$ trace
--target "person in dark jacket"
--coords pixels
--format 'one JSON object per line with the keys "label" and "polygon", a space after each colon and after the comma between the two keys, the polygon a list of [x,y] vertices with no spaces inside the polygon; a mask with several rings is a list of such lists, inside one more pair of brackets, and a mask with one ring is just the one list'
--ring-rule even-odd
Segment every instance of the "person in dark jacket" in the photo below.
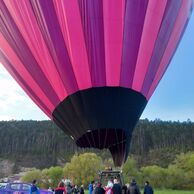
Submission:
{"label": "person in dark jacket", "polygon": [[144,194],[154,194],[153,188],[150,186],[148,181],[145,182],[144,190]]}
{"label": "person in dark jacket", "polygon": [[80,194],[85,194],[84,187],[84,185],[81,185],[80,188]]}
{"label": "person in dark jacket", "polygon": [[66,190],[64,182],[61,181],[58,185],[58,186],[55,190],[55,194],[66,194]]}
{"label": "person in dark jacket", "polygon": [[94,191],[94,194],[105,194],[105,190],[102,188],[102,184],[101,183],[97,183],[97,185]]}
{"label": "person in dark jacket", "polygon": [[112,188],[113,194],[122,194],[122,188],[119,182],[118,183],[118,179],[114,179],[113,183],[114,183]]}
{"label": "person in dark jacket", "polygon": [[138,187],[136,182],[135,179],[133,179],[128,189],[128,194],[141,194],[139,187]]}
{"label": "person in dark jacket", "polygon": [[66,181],[66,193],[68,194],[72,194],[73,193],[73,189],[70,181],[68,181],[70,180]]}
{"label": "person in dark jacket", "polygon": [[72,193],[74,194],[78,194],[80,192],[77,185],[74,185],[72,189]]}
{"label": "person in dark jacket", "polygon": [[122,187],[122,194],[127,194],[127,186],[124,184]]}

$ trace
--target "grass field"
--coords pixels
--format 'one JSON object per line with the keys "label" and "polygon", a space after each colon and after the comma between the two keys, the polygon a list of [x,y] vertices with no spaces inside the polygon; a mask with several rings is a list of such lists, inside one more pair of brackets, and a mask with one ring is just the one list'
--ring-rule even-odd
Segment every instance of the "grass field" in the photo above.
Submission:
{"label": "grass field", "polygon": [[[194,191],[187,191],[181,190],[183,191],[179,190],[154,190],[154,194],[194,194]],[[88,194],[88,190],[85,190],[85,193]],[[143,194],[143,191],[141,191],[141,194]]]}
{"label": "grass field", "polygon": [[[194,191],[186,191],[182,190],[184,191],[178,190],[155,190],[154,194],[194,194]],[[142,192],[141,192],[142,194],[144,193]]]}

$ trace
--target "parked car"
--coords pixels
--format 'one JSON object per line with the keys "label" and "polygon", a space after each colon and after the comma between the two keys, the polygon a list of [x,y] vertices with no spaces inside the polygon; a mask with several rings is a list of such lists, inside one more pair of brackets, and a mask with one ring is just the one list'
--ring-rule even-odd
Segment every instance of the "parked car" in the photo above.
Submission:
{"label": "parked car", "polygon": [[8,183],[6,182],[0,182],[0,189],[1,189],[5,188]]}
{"label": "parked car", "polygon": [[[29,192],[31,185],[30,183],[16,183],[12,182],[14,183],[4,183],[0,184],[1,185],[3,186],[0,186],[0,194],[29,194]],[[52,192],[42,189],[40,189],[40,194],[52,194]]]}

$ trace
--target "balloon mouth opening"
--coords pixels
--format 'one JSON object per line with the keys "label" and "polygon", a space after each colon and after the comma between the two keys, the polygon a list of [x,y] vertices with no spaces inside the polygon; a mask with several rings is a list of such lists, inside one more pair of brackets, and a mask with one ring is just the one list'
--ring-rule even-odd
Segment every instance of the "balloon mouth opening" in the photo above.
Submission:
{"label": "balloon mouth opening", "polygon": [[80,147],[85,148],[89,148],[93,147],[99,149],[105,149],[103,148],[109,149],[113,158],[113,159],[115,166],[121,166],[122,164],[125,160],[126,151],[127,147],[127,137],[128,139],[129,138],[129,134],[128,133],[128,137],[126,135],[126,133],[124,129],[110,128],[104,128],[100,129],[92,130],[87,130],[87,133],[83,134],[81,137],[76,140],[76,144]]}
{"label": "balloon mouth opening", "polygon": [[116,145],[117,144],[124,144],[126,141],[126,135],[124,130],[123,129],[119,129],[113,128],[114,129],[107,128],[109,129],[105,128],[103,129],[91,130],[87,130],[87,132],[81,136],[81,137],[76,140],[76,144],[80,147],[85,147],[83,148],[90,147],[94,147],[100,149],[109,148]]}

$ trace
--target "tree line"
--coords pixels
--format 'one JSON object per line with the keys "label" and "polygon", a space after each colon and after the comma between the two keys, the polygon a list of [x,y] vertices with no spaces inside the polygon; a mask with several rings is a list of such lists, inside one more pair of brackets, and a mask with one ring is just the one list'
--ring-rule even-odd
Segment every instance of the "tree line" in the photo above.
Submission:
{"label": "tree line", "polygon": [[[59,164],[64,164],[70,161],[71,157],[76,153],[82,153],[88,150],[78,148],[71,138],[66,135],[51,121],[11,121],[0,121],[0,158],[7,158],[14,161],[16,165],[15,169],[17,170],[17,166],[44,168]],[[162,121],[158,119],[151,121],[144,119],[145,120],[140,120],[135,129],[133,135],[130,150],[130,154],[133,155],[137,162],[137,166],[158,165],[162,167],[167,167],[169,163],[173,161],[177,154],[194,150],[194,145],[193,141],[194,137],[194,123],[189,120],[184,122],[174,121]],[[107,160],[111,157],[109,152],[105,150],[100,151],[92,149],[92,151],[102,158],[102,160]]]}

